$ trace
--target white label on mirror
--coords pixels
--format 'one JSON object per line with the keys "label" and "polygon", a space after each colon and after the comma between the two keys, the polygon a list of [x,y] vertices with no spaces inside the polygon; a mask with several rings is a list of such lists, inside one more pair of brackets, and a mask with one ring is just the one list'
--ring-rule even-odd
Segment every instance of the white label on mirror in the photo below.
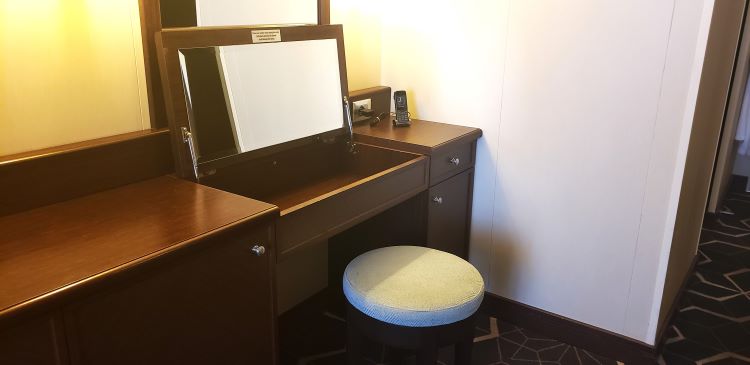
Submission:
{"label": "white label on mirror", "polygon": [[270,30],[251,30],[252,38],[252,43],[262,43],[281,42],[281,34],[279,29],[274,29]]}
{"label": "white label on mirror", "polygon": [[335,39],[245,45],[223,46],[220,53],[226,80],[226,86],[240,150],[245,152],[342,128],[343,124],[343,107],[337,43]]}

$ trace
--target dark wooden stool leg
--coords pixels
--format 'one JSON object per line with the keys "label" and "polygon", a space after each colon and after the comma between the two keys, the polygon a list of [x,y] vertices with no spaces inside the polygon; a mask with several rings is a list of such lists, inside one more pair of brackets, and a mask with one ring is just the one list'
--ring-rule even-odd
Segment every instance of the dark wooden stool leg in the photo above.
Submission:
{"label": "dark wooden stool leg", "polygon": [[347,321],[347,342],[346,346],[347,358],[348,365],[359,365],[363,363],[362,347],[363,343],[363,339],[362,335],[355,326],[351,317],[349,317]]}
{"label": "dark wooden stool leg", "polygon": [[469,365],[471,363],[473,344],[473,337],[470,337],[465,340],[463,340],[455,344],[454,362],[456,365],[463,364]]}
{"label": "dark wooden stool leg", "polygon": [[403,365],[407,364],[407,358],[409,357],[410,353],[408,350],[396,348],[388,348],[389,356],[386,358],[387,362],[391,363],[395,365]]}
{"label": "dark wooden stool leg", "polygon": [[436,330],[433,328],[425,328],[423,334],[421,343],[417,351],[417,365],[435,365],[437,362],[438,351]]}
{"label": "dark wooden stool leg", "polygon": [[417,365],[435,365],[437,362],[437,358],[438,352],[437,346],[433,345],[434,346],[426,346],[418,349],[417,354]]}

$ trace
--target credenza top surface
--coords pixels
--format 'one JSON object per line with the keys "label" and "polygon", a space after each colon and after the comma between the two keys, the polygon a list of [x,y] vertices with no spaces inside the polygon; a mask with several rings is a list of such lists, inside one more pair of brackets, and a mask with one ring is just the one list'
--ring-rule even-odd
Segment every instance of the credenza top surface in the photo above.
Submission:
{"label": "credenza top surface", "polygon": [[355,139],[360,142],[368,143],[401,150],[429,155],[442,148],[454,143],[476,140],[482,135],[481,129],[457,125],[413,119],[409,127],[393,127],[391,120],[387,119],[373,126],[367,124],[354,127]]}
{"label": "credenza top surface", "polygon": [[131,266],[187,244],[204,235],[214,233],[231,226],[270,215],[278,215],[278,208],[272,205],[169,176],[165,176],[0,218],[0,316],[14,311],[30,303],[88,281]]}

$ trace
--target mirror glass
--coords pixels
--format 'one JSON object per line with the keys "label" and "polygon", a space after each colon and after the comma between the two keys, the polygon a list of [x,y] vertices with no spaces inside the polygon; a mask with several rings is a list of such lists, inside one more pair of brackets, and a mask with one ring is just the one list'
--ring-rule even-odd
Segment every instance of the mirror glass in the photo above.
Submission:
{"label": "mirror glass", "polygon": [[256,150],[332,131],[341,130],[344,126],[343,94],[340,73],[337,43],[335,39],[313,40],[184,49],[179,51],[181,69],[186,95],[191,130],[199,164],[231,155]]}

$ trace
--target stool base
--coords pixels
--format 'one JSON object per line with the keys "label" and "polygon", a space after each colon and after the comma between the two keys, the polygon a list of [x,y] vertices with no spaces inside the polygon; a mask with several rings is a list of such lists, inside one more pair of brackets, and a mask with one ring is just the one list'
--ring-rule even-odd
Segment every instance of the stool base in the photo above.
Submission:
{"label": "stool base", "polygon": [[436,365],[438,349],[443,346],[455,344],[455,365],[466,365],[471,364],[471,357],[474,335],[474,326],[476,313],[461,321],[445,325],[430,327],[413,327],[401,326],[383,322],[368,316],[347,302],[347,356],[349,365],[363,365],[362,344],[365,337],[390,347],[398,349],[415,350],[417,355],[417,365]]}

